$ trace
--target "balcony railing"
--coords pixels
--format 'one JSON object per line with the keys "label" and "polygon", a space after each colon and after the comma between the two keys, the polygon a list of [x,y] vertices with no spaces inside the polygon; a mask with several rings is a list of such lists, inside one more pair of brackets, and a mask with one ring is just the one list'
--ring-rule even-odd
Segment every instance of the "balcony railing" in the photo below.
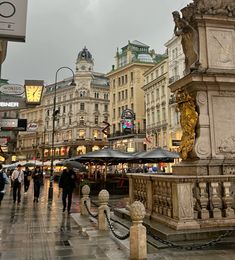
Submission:
{"label": "balcony railing", "polygon": [[234,187],[235,181],[235,176],[229,175],[193,176],[175,176],[170,174],[158,175],[147,175],[137,174],[128,174],[129,180],[129,191],[130,203],[131,203],[137,200],[142,202],[145,206],[148,217],[159,222],[161,222],[175,229],[181,230],[186,229],[198,229],[201,227],[224,227],[235,224],[235,218],[234,207],[235,199],[232,193],[232,187]]}

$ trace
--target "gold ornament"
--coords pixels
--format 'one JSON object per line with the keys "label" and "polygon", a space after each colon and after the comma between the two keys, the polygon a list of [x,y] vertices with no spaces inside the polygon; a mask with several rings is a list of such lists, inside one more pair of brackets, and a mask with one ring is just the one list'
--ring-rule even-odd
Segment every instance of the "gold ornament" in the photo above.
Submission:
{"label": "gold ornament", "polygon": [[188,158],[188,154],[192,151],[195,141],[195,128],[197,123],[198,117],[198,113],[196,112],[196,108],[194,100],[188,93],[182,91],[178,91],[176,95],[177,107],[177,109],[180,113],[180,122],[183,134],[182,135],[180,148],[179,148],[182,160],[186,160]]}

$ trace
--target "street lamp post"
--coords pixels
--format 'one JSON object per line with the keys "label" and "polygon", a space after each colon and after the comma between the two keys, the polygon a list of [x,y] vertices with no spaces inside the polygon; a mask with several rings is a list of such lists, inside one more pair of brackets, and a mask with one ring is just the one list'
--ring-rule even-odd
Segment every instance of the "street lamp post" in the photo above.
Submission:
{"label": "street lamp post", "polygon": [[56,99],[57,81],[57,76],[59,71],[63,69],[67,69],[71,71],[73,76],[71,84],[72,86],[76,86],[75,81],[75,76],[73,71],[71,68],[62,66],[64,67],[61,67],[56,71],[55,78],[54,94],[53,105],[52,123],[52,135],[51,152],[51,163],[50,178],[50,182],[48,195],[48,199],[51,200],[53,199],[53,165],[55,152],[54,143],[55,125],[56,116],[58,113],[58,111],[56,109]]}

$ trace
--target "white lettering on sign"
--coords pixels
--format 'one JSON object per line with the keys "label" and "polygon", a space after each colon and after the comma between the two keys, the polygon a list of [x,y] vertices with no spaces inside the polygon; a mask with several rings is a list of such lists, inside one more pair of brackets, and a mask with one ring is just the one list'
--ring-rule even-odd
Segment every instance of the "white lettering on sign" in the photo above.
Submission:
{"label": "white lettering on sign", "polygon": [[0,102],[0,107],[19,107],[19,102]]}

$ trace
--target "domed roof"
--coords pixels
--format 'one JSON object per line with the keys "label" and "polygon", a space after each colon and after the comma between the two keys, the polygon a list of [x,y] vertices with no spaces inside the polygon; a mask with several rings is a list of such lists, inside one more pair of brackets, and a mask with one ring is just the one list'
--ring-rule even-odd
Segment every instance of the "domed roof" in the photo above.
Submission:
{"label": "domed roof", "polygon": [[85,46],[82,51],[80,51],[77,58],[77,62],[82,61],[80,60],[84,60],[88,62],[93,63],[93,59],[91,54]]}

